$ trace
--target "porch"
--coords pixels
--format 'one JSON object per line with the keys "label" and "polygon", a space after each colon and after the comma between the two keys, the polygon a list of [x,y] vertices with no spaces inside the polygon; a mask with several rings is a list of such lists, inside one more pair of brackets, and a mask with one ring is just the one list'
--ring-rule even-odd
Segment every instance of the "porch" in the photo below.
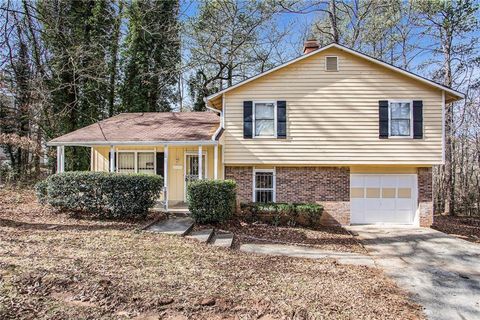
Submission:
{"label": "porch", "polygon": [[91,148],[90,163],[90,170],[107,172],[157,174],[164,178],[163,192],[160,200],[164,209],[171,211],[186,212],[186,187],[189,181],[200,179],[223,179],[224,175],[222,156],[220,117],[212,112],[190,112],[188,113],[162,113],[124,114],[98,122],[98,123],[78,130],[50,141],[48,145],[57,147],[57,172],[65,172],[65,147],[86,146]]}

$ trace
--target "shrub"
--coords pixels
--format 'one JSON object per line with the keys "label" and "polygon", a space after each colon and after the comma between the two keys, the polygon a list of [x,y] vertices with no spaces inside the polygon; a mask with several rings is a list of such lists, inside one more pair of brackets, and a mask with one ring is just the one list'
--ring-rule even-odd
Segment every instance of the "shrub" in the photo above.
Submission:
{"label": "shrub", "polygon": [[46,204],[47,200],[47,188],[48,184],[46,180],[41,180],[43,181],[39,181],[35,186],[35,191],[38,201],[42,204]]}
{"label": "shrub", "polygon": [[40,202],[44,201],[57,209],[99,216],[111,217],[132,216],[144,216],[155,203],[159,196],[163,186],[163,178],[155,175],[137,174],[124,174],[101,172],[65,172],[49,176],[44,182],[37,183],[37,194]]}
{"label": "shrub", "polygon": [[189,183],[187,189],[187,194],[189,210],[197,223],[215,223],[222,222],[230,218],[234,211],[236,198],[236,183],[231,180],[197,180]]}
{"label": "shrub", "polygon": [[293,226],[298,225],[308,227],[313,227],[320,224],[320,220],[324,207],[318,204],[294,203],[243,203],[240,205],[242,216],[251,221],[260,221],[275,225],[284,225]]}

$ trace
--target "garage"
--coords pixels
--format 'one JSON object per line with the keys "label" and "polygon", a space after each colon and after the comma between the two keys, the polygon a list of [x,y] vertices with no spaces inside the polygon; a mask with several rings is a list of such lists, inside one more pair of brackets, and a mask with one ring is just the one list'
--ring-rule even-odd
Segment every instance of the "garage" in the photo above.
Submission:
{"label": "garage", "polygon": [[417,189],[417,178],[416,174],[351,174],[350,179],[350,202],[351,224],[413,224],[415,220]]}

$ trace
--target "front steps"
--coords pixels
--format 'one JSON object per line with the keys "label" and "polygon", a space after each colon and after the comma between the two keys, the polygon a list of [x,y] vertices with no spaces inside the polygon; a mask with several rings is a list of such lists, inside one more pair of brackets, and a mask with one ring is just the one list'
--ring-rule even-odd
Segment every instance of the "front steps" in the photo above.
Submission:
{"label": "front steps", "polygon": [[145,228],[146,231],[154,232],[173,235],[186,237],[187,238],[196,240],[203,243],[210,244],[214,246],[227,248],[231,248],[233,243],[233,233],[212,229],[208,229],[193,231],[194,223],[193,219],[189,216],[177,215],[169,216],[167,219],[159,221]]}

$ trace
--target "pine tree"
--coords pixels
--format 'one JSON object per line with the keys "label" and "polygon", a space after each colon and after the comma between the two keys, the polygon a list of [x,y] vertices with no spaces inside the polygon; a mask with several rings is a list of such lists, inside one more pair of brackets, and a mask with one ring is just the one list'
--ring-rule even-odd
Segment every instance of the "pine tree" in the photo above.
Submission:
{"label": "pine tree", "polygon": [[180,48],[178,15],[179,5],[178,0],[165,0],[161,1],[147,0],[136,0],[128,7],[128,31],[123,58],[124,77],[121,89],[122,110],[130,112],[147,112],[170,111],[177,98],[178,67],[180,62]]}

